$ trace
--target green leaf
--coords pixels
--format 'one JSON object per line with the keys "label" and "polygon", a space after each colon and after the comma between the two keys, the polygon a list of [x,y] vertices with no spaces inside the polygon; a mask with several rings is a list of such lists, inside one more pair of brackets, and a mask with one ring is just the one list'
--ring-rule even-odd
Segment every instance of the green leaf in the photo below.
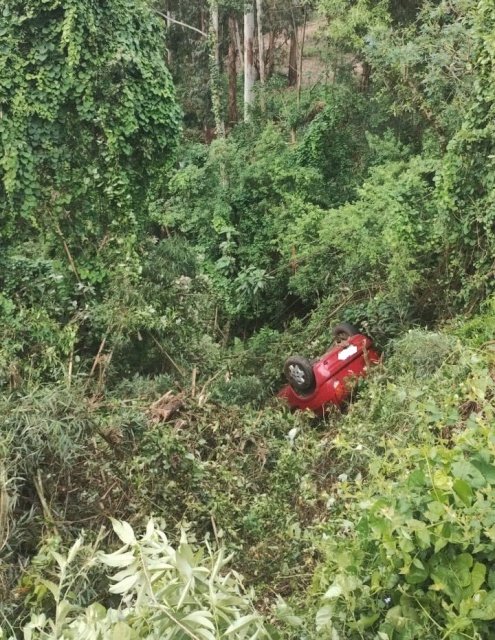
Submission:
{"label": "green leaf", "polygon": [[478,457],[471,460],[472,464],[483,476],[489,484],[495,485],[495,466],[487,462],[481,458]]}
{"label": "green leaf", "polygon": [[484,595],[478,605],[478,606],[473,608],[470,614],[472,619],[487,620],[491,620],[495,619],[495,591],[491,591]]}
{"label": "green leaf", "polygon": [[406,574],[406,581],[410,584],[419,584],[423,582],[427,578],[429,574],[428,570],[421,561],[416,557],[409,568],[409,570]]}
{"label": "green leaf", "polygon": [[462,461],[452,464],[452,472],[454,477],[465,481],[471,488],[480,488],[486,485],[486,481],[482,474],[474,465],[467,461]]}
{"label": "green leaf", "polygon": [[113,627],[112,631],[111,640],[131,640],[133,636],[131,627],[124,622],[120,621]]}
{"label": "green leaf", "polygon": [[474,495],[470,485],[463,479],[457,478],[453,484],[453,488],[455,492],[465,504],[469,506],[471,503]]}
{"label": "green leaf", "polygon": [[429,503],[428,502],[428,506],[426,514],[428,518],[431,522],[436,522],[444,518],[445,512],[445,505],[438,501],[433,501]]}
{"label": "green leaf", "polygon": [[416,469],[410,474],[408,478],[407,483],[409,487],[421,487],[425,486],[426,482],[426,477],[424,472],[420,469]]}
{"label": "green leaf", "polygon": [[487,570],[485,565],[476,561],[471,574],[473,591],[476,592],[480,589],[482,585],[485,581],[486,575]]}
{"label": "green leaf", "polygon": [[488,577],[487,582],[490,589],[495,591],[495,570],[494,568],[490,568],[488,573]]}
{"label": "green leaf", "polygon": [[464,553],[452,559],[444,554],[434,557],[432,563],[431,576],[434,581],[433,590],[442,591],[449,595],[456,606],[460,606],[459,605],[464,596],[463,589],[472,585],[472,574],[470,570],[473,565],[473,559],[470,554]]}
{"label": "green leaf", "polygon": [[259,622],[259,616],[255,614],[250,614],[240,618],[230,625],[226,631],[225,630],[225,635],[230,635],[239,631],[245,627],[255,622]]}
{"label": "green leaf", "polygon": [[362,631],[372,626],[380,617],[380,613],[377,613],[365,616],[361,616],[357,623],[353,623],[353,627],[360,631]]}

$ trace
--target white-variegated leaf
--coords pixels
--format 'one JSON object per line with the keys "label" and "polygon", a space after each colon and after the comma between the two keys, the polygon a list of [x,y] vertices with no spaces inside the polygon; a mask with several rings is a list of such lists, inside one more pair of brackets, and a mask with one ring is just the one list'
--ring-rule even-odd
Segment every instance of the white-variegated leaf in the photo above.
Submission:
{"label": "white-variegated leaf", "polygon": [[110,587],[109,591],[114,594],[123,594],[131,590],[132,588],[137,582],[140,575],[134,574],[129,576],[128,576],[119,582],[115,584]]}
{"label": "white-variegated leaf", "polygon": [[51,592],[55,599],[56,600],[58,600],[59,594],[59,590],[60,590],[58,585],[51,581],[46,579],[41,579],[40,582]]}
{"label": "white-variegated leaf", "polygon": [[126,552],[119,551],[109,554],[103,554],[103,553],[99,555],[100,560],[106,565],[112,567],[127,567],[134,562],[134,556],[133,552]]}
{"label": "white-variegated leaf", "polygon": [[182,606],[193,584],[193,580],[194,579],[190,578],[185,585],[183,589],[180,597],[178,601],[176,607],[178,611]]}
{"label": "white-variegated leaf", "polygon": [[112,580],[116,582],[120,581],[129,576],[137,574],[139,570],[137,566],[132,566],[132,565],[128,567],[123,569],[112,576]]}
{"label": "white-variegated leaf", "polygon": [[209,630],[205,628],[196,628],[194,632],[195,635],[203,640],[217,640],[217,636],[216,636]]}
{"label": "white-variegated leaf", "polygon": [[230,635],[240,630],[250,624],[256,621],[259,621],[259,617],[255,614],[250,614],[240,618],[230,625],[228,629],[226,630],[225,635]]}
{"label": "white-variegated leaf", "polygon": [[342,596],[343,591],[342,587],[338,584],[337,583],[333,583],[326,592],[323,597],[325,599],[331,599],[338,598],[341,594]]}
{"label": "white-variegated leaf", "polygon": [[57,624],[62,625],[69,614],[73,610],[73,606],[65,599],[59,602],[57,606],[56,613]]}
{"label": "white-variegated leaf", "polygon": [[67,564],[67,560],[62,555],[55,551],[51,551],[52,556],[56,561],[62,571],[66,566]]}
{"label": "white-variegated leaf", "polygon": [[96,621],[101,621],[106,617],[107,611],[105,607],[99,603],[92,603],[86,610],[86,618],[93,623]]}
{"label": "white-variegated leaf", "polygon": [[331,627],[332,623],[333,609],[330,605],[323,606],[325,607],[320,608],[316,615],[316,627],[318,631],[323,630],[323,629],[327,630]]}
{"label": "white-variegated leaf", "polygon": [[73,561],[82,545],[83,541],[83,539],[82,538],[78,538],[69,550],[67,558],[67,562],[70,563]]}
{"label": "white-variegated leaf", "polygon": [[211,619],[212,617],[211,612],[204,610],[196,611],[191,613],[184,617],[181,621],[184,623],[188,622],[192,622],[202,627],[209,629],[213,631],[215,628],[213,623]]}
{"label": "white-variegated leaf", "polygon": [[151,517],[147,524],[145,538],[146,540],[151,538],[155,530],[154,521]]}
{"label": "white-variegated leaf", "polygon": [[111,640],[131,640],[132,636],[132,629],[124,622],[120,621],[113,627],[112,631]]}
{"label": "white-variegated leaf", "polygon": [[181,548],[176,554],[176,560],[177,568],[180,573],[184,577],[189,580],[192,576],[192,567],[188,561],[185,557],[184,552],[183,554],[184,550],[181,546]]}
{"label": "white-variegated leaf", "polygon": [[135,535],[131,526],[126,522],[116,520],[111,518],[112,525],[114,530],[116,534],[124,544],[132,545],[136,543]]}
{"label": "white-variegated leaf", "polygon": [[303,625],[303,619],[300,617],[296,615],[292,614],[287,614],[289,615],[284,616],[283,620],[290,626],[294,627],[298,627]]}

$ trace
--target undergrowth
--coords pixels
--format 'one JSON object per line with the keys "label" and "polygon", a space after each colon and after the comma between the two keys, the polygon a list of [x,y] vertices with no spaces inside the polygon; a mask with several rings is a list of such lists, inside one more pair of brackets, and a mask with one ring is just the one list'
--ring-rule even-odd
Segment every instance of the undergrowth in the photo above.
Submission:
{"label": "undergrowth", "polygon": [[[177,544],[184,529],[193,542],[207,540],[234,553],[233,565],[254,588],[253,601],[286,638],[318,638],[323,633],[375,633],[378,628],[389,637],[419,638],[426,621],[407,622],[408,635],[390,635],[392,617],[407,618],[400,592],[409,599],[409,574],[420,561],[425,583],[424,598],[433,598],[428,605],[443,607],[442,595],[448,597],[430,575],[432,569],[425,536],[417,538],[416,530],[436,526],[434,519],[428,524],[428,491],[443,491],[436,499],[443,509],[470,507],[462,516],[468,528],[481,498],[478,494],[485,485],[477,474],[472,487],[470,474],[449,477],[451,466],[478,446],[481,463],[490,465],[489,424],[493,419],[493,347],[463,344],[455,335],[414,330],[390,346],[384,361],[364,383],[345,412],[329,412],[322,420],[305,413],[290,413],[274,399],[250,404],[235,404],[226,380],[215,388],[171,390],[169,377],[136,378],[98,395],[82,392],[82,385],[40,387],[2,397],[2,447],[9,509],[2,511],[4,549],[1,578],[3,615],[15,629],[27,623],[29,611],[50,614],[54,600],[44,583],[58,566],[55,553],[64,553],[85,528],[87,539],[95,541],[100,531],[116,513],[139,531],[150,514],[158,518],[171,541]],[[103,575],[79,593],[80,604],[96,601],[111,607]],[[458,598],[448,602],[453,614],[438,620],[438,625],[459,625]],[[386,509],[399,513],[391,529],[367,521],[372,517],[388,523]],[[473,559],[470,567],[484,562],[482,549],[462,547]],[[237,377],[238,393],[252,394],[252,380]],[[440,487],[416,470],[426,469],[429,464]],[[384,542],[396,550],[397,558],[378,552]],[[112,548],[115,539],[107,535],[103,547]],[[439,535],[430,537],[434,548]]]}

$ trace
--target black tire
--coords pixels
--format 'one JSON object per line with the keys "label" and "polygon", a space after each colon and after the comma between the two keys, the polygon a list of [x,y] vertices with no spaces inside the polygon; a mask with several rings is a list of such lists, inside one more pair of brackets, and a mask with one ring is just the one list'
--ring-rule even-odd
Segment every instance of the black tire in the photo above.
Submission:
{"label": "black tire", "polygon": [[316,383],[313,367],[310,361],[306,358],[296,355],[288,358],[284,366],[284,373],[291,387],[296,393],[305,394],[309,394],[314,390]]}
{"label": "black tire", "polygon": [[351,336],[356,335],[360,333],[359,329],[354,325],[347,322],[343,322],[334,327],[332,332],[336,342],[342,342],[346,340]]}

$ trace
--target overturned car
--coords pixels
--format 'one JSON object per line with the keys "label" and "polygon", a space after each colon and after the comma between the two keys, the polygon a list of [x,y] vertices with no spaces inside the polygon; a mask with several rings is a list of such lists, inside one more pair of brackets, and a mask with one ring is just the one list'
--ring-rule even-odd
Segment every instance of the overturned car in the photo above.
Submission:
{"label": "overturned car", "polygon": [[290,357],[285,361],[284,372],[289,383],[278,393],[279,397],[283,399],[294,409],[309,409],[321,414],[327,404],[341,406],[350,396],[356,379],[366,376],[369,367],[380,362],[379,354],[374,350],[372,340],[363,334],[353,325],[349,323],[341,323],[333,329],[334,345],[328,352],[315,361],[311,361],[304,357],[296,355]]}

